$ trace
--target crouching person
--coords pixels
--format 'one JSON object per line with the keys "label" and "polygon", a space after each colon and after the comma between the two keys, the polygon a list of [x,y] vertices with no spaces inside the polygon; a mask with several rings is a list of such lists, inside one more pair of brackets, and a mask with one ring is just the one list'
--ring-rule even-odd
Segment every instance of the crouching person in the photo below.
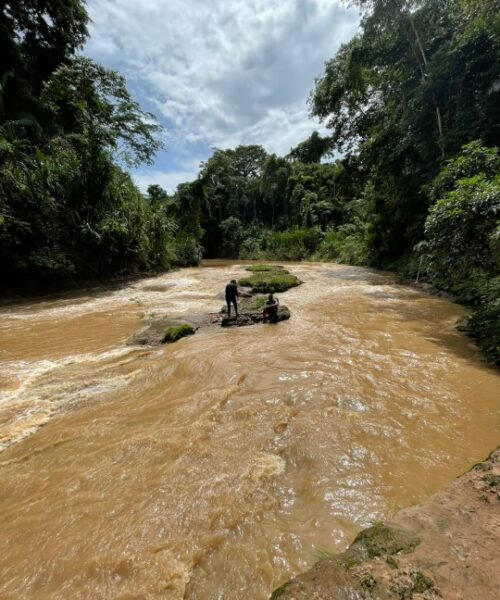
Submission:
{"label": "crouching person", "polygon": [[268,297],[268,298],[264,306],[263,313],[263,322],[266,322],[267,319],[272,322],[276,322],[277,320],[278,314],[279,300],[273,296],[272,292]]}

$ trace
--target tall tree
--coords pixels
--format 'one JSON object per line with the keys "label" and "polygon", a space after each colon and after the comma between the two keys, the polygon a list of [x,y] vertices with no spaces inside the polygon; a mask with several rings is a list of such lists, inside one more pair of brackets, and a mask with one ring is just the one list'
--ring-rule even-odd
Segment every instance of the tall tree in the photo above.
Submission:
{"label": "tall tree", "polygon": [[87,36],[88,17],[84,2],[80,0],[9,0],[1,3],[0,12],[0,79],[9,74],[8,84],[3,87],[3,105],[4,119],[12,119],[24,112],[32,113],[38,116],[38,97],[44,83],[61,64],[71,58],[75,51],[82,46]]}
{"label": "tall tree", "polygon": [[316,131],[314,131],[309,138],[299,144],[295,147],[291,149],[288,155],[290,159],[305,163],[319,163],[323,157],[330,155],[333,144],[331,137],[323,137]]}

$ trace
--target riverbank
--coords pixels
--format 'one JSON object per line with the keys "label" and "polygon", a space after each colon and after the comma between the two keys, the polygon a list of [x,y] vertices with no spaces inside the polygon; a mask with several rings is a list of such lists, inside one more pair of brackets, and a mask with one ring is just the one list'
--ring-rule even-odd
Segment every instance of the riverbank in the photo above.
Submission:
{"label": "riverbank", "polygon": [[320,561],[305,573],[284,584],[271,595],[272,600],[290,600],[301,598],[324,600],[432,600],[441,598],[447,600],[469,600],[476,598],[495,600],[500,597],[500,526],[499,502],[500,498],[500,446],[484,461],[478,464],[420,505],[402,510],[392,519],[364,530],[357,536],[347,551],[337,556]]}

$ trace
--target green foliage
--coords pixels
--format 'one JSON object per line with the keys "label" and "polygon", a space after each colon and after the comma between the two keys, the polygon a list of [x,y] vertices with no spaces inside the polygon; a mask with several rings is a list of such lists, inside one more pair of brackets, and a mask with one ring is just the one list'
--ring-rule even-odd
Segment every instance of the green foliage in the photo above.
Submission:
{"label": "green foliage", "polygon": [[90,143],[99,144],[103,149],[114,153],[115,157],[130,166],[145,162],[150,164],[153,156],[163,146],[156,135],[162,130],[155,122],[153,114],[143,112],[129,94],[123,77],[111,70],[105,68],[84,57],[78,56],[60,66],[45,84],[41,98],[44,107],[51,113],[53,130],[57,132],[70,130],[75,140],[83,144],[83,150]]}
{"label": "green foliage", "polygon": [[308,139],[291,149],[288,158],[304,163],[319,163],[323,157],[331,154],[331,149],[333,145],[332,138],[320,136],[318,132],[314,131]]}
{"label": "green foliage", "polygon": [[172,326],[167,329],[161,343],[164,344],[173,343],[184,337],[192,335],[196,332],[193,327],[186,323],[182,323],[177,326]]}
{"label": "green foliage", "polygon": [[[325,229],[333,222],[341,223],[344,217],[344,208],[348,201],[352,187],[345,175],[347,170],[342,164],[331,164],[303,163],[297,160],[290,162],[284,158],[266,154],[260,146],[240,146],[233,150],[216,150],[211,158],[202,165],[198,181],[189,184],[191,197],[203,209],[198,214],[200,224],[203,231],[202,244],[208,257],[217,256],[251,258],[266,257],[267,246],[290,244],[290,239],[282,243],[278,238],[273,239],[272,233],[293,230]],[[309,239],[312,235],[307,233],[305,241],[306,248],[289,255],[295,258],[303,257],[311,251]],[[177,193],[180,207],[188,207],[189,203],[179,189]],[[287,258],[284,252],[279,258]]]}
{"label": "green foliage", "polygon": [[314,229],[308,229],[304,230],[295,230],[279,232],[270,232],[265,236],[264,245],[265,254],[270,258],[279,260],[298,261],[305,259],[313,254],[318,246],[322,238],[322,234],[320,230]]}
{"label": "green foliage", "polygon": [[441,172],[427,188],[430,198],[437,200],[430,210],[425,225],[425,240],[418,246],[426,275],[434,285],[452,291],[461,300],[477,307],[468,323],[468,330],[491,362],[500,363],[500,201],[500,165],[498,149],[485,147],[478,141],[465,146],[462,153],[447,163]]}
{"label": "green foliage", "polygon": [[329,230],[326,234],[317,251],[314,257],[317,260],[323,260],[356,265],[364,265],[369,264],[369,252],[366,239],[362,234],[357,233],[347,234],[340,230]]}
{"label": "green foliage", "polygon": [[299,280],[282,267],[278,266],[270,270],[267,265],[263,266],[250,267],[247,269],[253,273],[250,277],[242,278],[237,282],[241,286],[251,288],[252,293],[270,293],[283,292],[300,284]]}
{"label": "green foliage", "polygon": [[87,36],[88,17],[84,2],[80,0],[24,0],[3,2],[0,9],[0,79],[2,83],[0,90],[0,124],[21,119],[40,119],[43,115],[39,98],[44,84],[58,67],[82,47]]}
{"label": "green foliage", "polygon": [[486,174],[482,173],[469,178],[456,180],[453,188],[431,208],[425,227],[425,240],[419,247],[424,257],[427,273],[431,280],[441,286],[456,291],[465,281],[471,286],[481,273],[492,274],[500,268],[497,249],[498,228],[500,219],[500,175],[488,181]]}
{"label": "green foliage", "polygon": [[236,217],[229,217],[229,218],[221,222],[219,226],[221,231],[222,243],[222,256],[229,257],[238,256],[240,246],[244,235],[241,221]]}
{"label": "green foliage", "polygon": [[395,259],[411,250],[413,245],[421,240],[428,206],[422,187],[430,182],[440,169],[443,159],[455,156],[463,145],[473,139],[482,139],[492,146],[500,144],[500,87],[491,84],[500,75],[500,46],[498,0],[484,0],[479,9],[475,3],[456,0],[382,0],[362,1],[354,2],[363,8],[361,33],[342,47],[334,58],[327,62],[324,74],[318,79],[310,101],[312,113],[324,120],[332,132],[336,150],[355,153],[365,185],[365,200],[369,209],[368,221],[372,227],[367,231],[372,259],[380,264]]}
{"label": "green foliage", "polygon": [[439,173],[430,184],[424,187],[424,189],[431,200],[436,201],[455,189],[456,183],[461,180],[472,178],[480,173],[485,180],[490,180],[500,173],[500,154],[498,148],[492,148],[486,147],[479,141],[475,141],[463,146],[460,154],[448,161]]}
{"label": "green foliage", "polygon": [[158,188],[146,200],[120,166],[149,162],[160,146],[159,128],[150,114],[144,113],[128,93],[124,79],[119,75],[75,53],[86,39],[88,18],[81,0],[60,1],[28,0],[4,4],[0,12],[0,273],[4,284],[40,280],[78,279],[117,274],[170,268],[176,265],[197,264],[200,256],[199,200],[174,202]]}

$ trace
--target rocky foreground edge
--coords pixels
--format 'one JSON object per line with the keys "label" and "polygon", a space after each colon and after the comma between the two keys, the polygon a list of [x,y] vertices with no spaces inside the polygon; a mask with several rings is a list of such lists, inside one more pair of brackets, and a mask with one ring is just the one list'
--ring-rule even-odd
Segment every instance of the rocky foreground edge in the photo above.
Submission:
{"label": "rocky foreground edge", "polygon": [[272,600],[486,600],[500,600],[500,446],[485,461],[478,464],[419,506],[401,510],[394,518],[362,531],[344,553],[318,562],[309,570],[279,587],[271,596]]}

